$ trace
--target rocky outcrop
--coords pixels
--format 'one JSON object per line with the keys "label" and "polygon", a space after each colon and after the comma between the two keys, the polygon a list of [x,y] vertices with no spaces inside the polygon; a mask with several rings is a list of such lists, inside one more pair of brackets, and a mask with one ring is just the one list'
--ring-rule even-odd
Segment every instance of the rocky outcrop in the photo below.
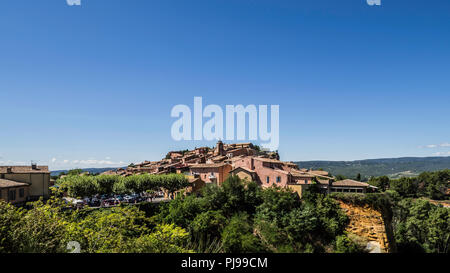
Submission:
{"label": "rocky outcrop", "polygon": [[357,205],[350,203],[339,201],[341,207],[345,212],[349,218],[349,224],[346,229],[347,232],[358,236],[367,240],[367,248],[369,252],[379,252],[384,253],[391,252],[395,252],[395,243],[392,238],[392,230],[390,220],[381,212],[368,205]]}

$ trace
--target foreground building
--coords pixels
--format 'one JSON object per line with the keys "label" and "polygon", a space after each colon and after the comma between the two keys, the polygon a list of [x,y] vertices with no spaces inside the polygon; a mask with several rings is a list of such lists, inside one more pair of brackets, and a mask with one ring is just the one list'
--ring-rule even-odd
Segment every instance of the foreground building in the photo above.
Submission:
{"label": "foreground building", "polygon": [[306,170],[299,170],[297,164],[290,162],[284,162],[274,158],[269,158],[262,156],[243,156],[231,159],[233,168],[231,174],[250,181],[255,181],[263,187],[272,187],[270,186],[286,187],[291,189],[295,192],[302,196],[305,189],[306,189],[316,181],[320,180],[328,183],[333,181],[333,177],[327,177],[328,173],[323,171],[317,172]]}
{"label": "foreground building", "polygon": [[325,189],[328,193],[338,192],[347,193],[365,193],[374,191],[378,188],[367,183],[348,179],[344,180],[343,180],[330,183],[328,185],[324,183],[321,183],[321,188]]}
{"label": "foreground building", "polygon": [[26,202],[29,196],[29,191],[30,185],[26,183],[15,182],[10,180],[2,179],[0,179],[0,200],[3,200],[12,204],[18,204]]}
{"label": "foreground building", "polygon": [[195,164],[190,166],[191,176],[198,177],[202,180],[207,183],[212,183],[218,185],[216,186],[221,186],[223,182],[227,179],[233,167],[229,164],[223,163],[213,163],[209,164]]}
{"label": "foreground building", "polygon": [[37,166],[35,163],[30,166],[0,166],[0,198],[11,203],[22,203],[31,200],[36,200],[41,197],[48,198],[49,194],[50,174],[47,166]]}

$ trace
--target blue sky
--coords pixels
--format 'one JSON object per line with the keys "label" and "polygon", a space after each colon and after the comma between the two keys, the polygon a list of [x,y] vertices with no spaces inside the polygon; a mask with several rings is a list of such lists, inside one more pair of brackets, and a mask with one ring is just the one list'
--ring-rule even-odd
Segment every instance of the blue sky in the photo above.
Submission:
{"label": "blue sky", "polygon": [[280,105],[280,154],[283,160],[347,160],[388,157],[450,155],[450,106],[450,2],[446,0],[382,1],[382,6],[368,6],[364,0],[310,0],[306,1],[232,0],[82,0],[82,6],[68,6],[65,0],[4,0],[0,9],[0,164],[28,164],[31,160],[50,165],[51,169],[82,167],[118,166],[145,160],[159,160],[168,151],[206,145],[213,146],[213,142],[171,140],[170,129],[175,119],[170,117],[171,108],[177,104],[193,105],[193,96],[202,96],[204,104],[235,105],[261,104]]}

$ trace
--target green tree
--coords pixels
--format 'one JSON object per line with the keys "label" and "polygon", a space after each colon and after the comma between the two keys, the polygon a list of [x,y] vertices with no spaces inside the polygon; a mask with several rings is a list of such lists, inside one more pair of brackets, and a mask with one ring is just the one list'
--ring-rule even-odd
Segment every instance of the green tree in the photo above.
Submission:
{"label": "green tree", "polygon": [[73,169],[68,171],[67,175],[71,176],[75,175],[79,175],[84,171],[81,169]]}
{"label": "green tree", "polygon": [[249,217],[245,212],[243,212],[233,216],[230,221],[230,222],[225,228],[222,234],[223,248],[226,253],[252,253],[261,252],[263,248],[260,242],[257,237],[253,235],[253,231]]}
{"label": "green tree", "polygon": [[160,176],[161,180],[161,186],[169,192],[169,196],[173,196],[174,192],[187,187],[189,183],[186,177],[182,174],[167,174],[169,175],[164,175]]}
{"label": "green tree", "polygon": [[212,241],[219,238],[220,240],[221,233],[226,225],[228,221],[223,215],[221,211],[206,211],[197,215],[191,223],[190,222],[189,229],[191,230],[193,238],[198,242],[202,242]]}
{"label": "green tree", "polygon": [[[148,219],[145,218],[145,214],[134,207],[114,207],[116,208],[92,211],[77,211],[73,217],[69,229],[68,236],[71,241],[76,241],[80,243],[82,251],[88,253],[113,253],[128,252],[131,243],[137,238],[150,232]],[[88,215],[82,215],[86,213]]]}
{"label": "green tree", "polygon": [[369,181],[368,183],[373,186],[377,187],[380,191],[385,191],[389,188],[390,180],[387,176],[383,176],[381,177],[372,177]]}
{"label": "green tree", "polygon": [[390,189],[394,190],[399,193],[402,197],[417,197],[418,189],[418,182],[416,178],[409,178],[403,177],[397,180],[392,180],[390,183]]}
{"label": "green tree", "polygon": [[162,208],[159,217],[163,223],[173,223],[184,228],[189,228],[190,224],[200,213],[208,211],[208,207],[204,198],[197,198],[192,195],[184,197],[185,196],[178,196],[173,200],[166,206]]}
{"label": "green tree", "polygon": [[348,236],[348,234],[344,234],[336,237],[336,241],[335,252],[340,253],[360,253],[364,252],[364,249]]}
{"label": "green tree", "polygon": [[339,181],[347,179],[346,176],[339,174],[335,176],[337,182],[338,181]]}
{"label": "green tree", "polygon": [[96,192],[99,194],[112,194],[114,191],[114,185],[120,181],[121,177],[120,176],[112,175],[100,175],[96,177],[95,176],[96,186]]}
{"label": "green tree", "polygon": [[33,203],[33,207],[21,215],[21,218],[18,224],[14,226],[11,236],[14,242],[13,252],[22,253],[58,253],[66,251],[65,247],[68,241],[66,235],[67,230],[64,219],[61,215],[60,211],[62,204],[58,203],[54,207],[52,202],[45,204],[41,201]]}
{"label": "green tree", "polygon": [[135,253],[186,253],[193,252],[184,247],[187,243],[189,235],[183,228],[177,227],[173,225],[158,225],[153,233],[146,235],[141,236],[134,241],[132,245],[129,249],[130,252]]}
{"label": "green tree", "polygon": [[10,204],[0,200],[0,253],[8,253],[17,251],[16,246],[14,239],[12,235],[14,230],[18,227],[19,223],[22,219],[23,213],[20,209],[16,209],[15,207]]}
{"label": "green tree", "polygon": [[440,253],[449,253],[450,235],[450,213],[447,208],[439,207],[432,204],[425,200],[418,200],[404,199],[399,202],[395,209],[394,218],[395,222],[394,227],[395,236],[399,252],[417,252]]}

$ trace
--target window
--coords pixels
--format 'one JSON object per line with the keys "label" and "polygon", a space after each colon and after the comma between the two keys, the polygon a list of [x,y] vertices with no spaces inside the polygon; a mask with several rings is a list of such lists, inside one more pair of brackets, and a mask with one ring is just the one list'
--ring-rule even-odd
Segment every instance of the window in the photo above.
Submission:
{"label": "window", "polygon": [[24,197],[24,189],[22,188],[20,189],[19,190],[19,197],[22,198]]}
{"label": "window", "polygon": [[270,177],[268,175],[266,178],[266,183],[270,183]]}
{"label": "window", "polygon": [[279,176],[277,176],[276,181],[277,183],[281,183],[281,177]]}
{"label": "window", "polygon": [[9,193],[9,200],[12,201],[16,200],[16,190],[14,189],[15,190],[10,190]]}

